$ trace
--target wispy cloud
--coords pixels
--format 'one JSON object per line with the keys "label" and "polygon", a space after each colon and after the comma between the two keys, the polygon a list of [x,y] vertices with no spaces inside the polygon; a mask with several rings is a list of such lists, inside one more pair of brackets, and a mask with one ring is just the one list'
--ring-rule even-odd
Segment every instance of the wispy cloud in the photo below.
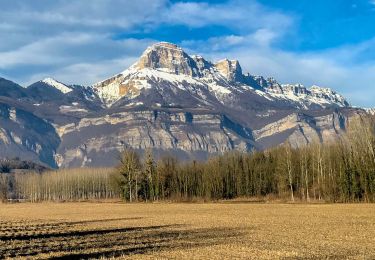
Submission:
{"label": "wispy cloud", "polygon": [[184,2],[173,4],[167,10],[161,19],[166,22],[177,24],[182,24],[194,27],[201,27],[209,25],[222,25],[238,29],[242,31],[247,31],[262,28],[267,28],[278,29],[287,27],[292,24],[292,18],[279,12],[268,9],[254,1],[236,0],[232,0],[227,2],[219,4],[213,4],[194,2]]}

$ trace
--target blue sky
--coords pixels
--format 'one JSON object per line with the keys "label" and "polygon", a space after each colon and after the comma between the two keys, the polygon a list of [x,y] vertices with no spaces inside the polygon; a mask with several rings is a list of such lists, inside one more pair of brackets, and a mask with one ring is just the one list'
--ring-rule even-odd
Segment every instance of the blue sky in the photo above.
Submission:
{"label": "blue sky", "polygon": [[0,76],[11,79],[26,86],[49,75],[63,82],[88,85],[124,70],[136,60],[147,46],[158,41],[169,41],[181,45],[190,54],[200,54],[213,61],[226,57],[239,60],[244,70],[253,74],[274,77],[282,83],[302,83],[308,86],[315,84],[330,87],[345,95],[353,105],[375,107],[375,0],[232,0],[200,1],[186,0],[182,1],[154,0],[84,0],[78,1],[66,0],[3,1],[0,11]]}

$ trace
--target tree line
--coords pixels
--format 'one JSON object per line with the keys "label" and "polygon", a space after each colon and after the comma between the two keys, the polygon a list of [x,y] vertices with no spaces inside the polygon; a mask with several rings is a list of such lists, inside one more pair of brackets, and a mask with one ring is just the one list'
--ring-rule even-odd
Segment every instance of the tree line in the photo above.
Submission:
{"label": "tree line", "polygon": [[142,158],[135,150],[126,150],[121,154],[118,166],[114,169],[83,169],[61,170],[55,172],[0,175],[0,198],[8,198],[23,199],[34,202],[41,201],[78,201],[83,200],[122,199],[130,202],[139,201],[161,201],[166,200],[181,201],[204,200],[208,201],[246,197],[254,197],[292,201],[361,202],[375,202],[375,121],[371,118],[359,117],[350,121],[346,134],[334,142],[323,144],[317,142],[301,147],[293,148],[289,143],[264,151],[254,151],[250,153],[243,153],[234,151],[210,158],[206,161],[180,161],[173,156],[165,156],[156,161],[151,150],[147,150]]}
{"label": "tree line", "polygon": [[250,153],[230,152],[220,156],[213,157],[204,162],[195,161],[185,162],[180,162],[172,156],[167,156],[155,162],[151,151],[147,151],[143,161],[134,150],[128,150],[123,153],[115,175],[116,180],[121,191],[121,195],[126,201],[185,200],[201,199],[206,200],[235,199],[241,197],[268,197],[284,199],[292,201],[363,202],[375,202],[375,140],[374,119],[359,117],[350,122],[347,132],[342,138],[328,144],[322,144],[318,141],[312,144],[294,149],[289,143],[264,151],[255,151]]}
{"label": "tree line", "polygon": [[35,202],[48,201],[75,201],[100,200],[119,199],[120,197],[116,184],[113,183],[113,169],[101,168],[83,168],[79,169],[65,169],[40,173],[36,172],[32,173],[20,173],[0,174],[0,200],[6,201],[10,200]]}

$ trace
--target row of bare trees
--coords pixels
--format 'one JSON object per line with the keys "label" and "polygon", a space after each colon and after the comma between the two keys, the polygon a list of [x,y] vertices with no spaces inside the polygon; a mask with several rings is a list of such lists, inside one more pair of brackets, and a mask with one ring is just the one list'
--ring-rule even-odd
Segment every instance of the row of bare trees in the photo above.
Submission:
{"label": "row of bare trees", "polygon": [[6,175],[4,174],[0,174],[0,202],[2,201],[6,201],[8,197],[8,179]]}
{"label": "row of bare trees", "polygon": [[122,197],[128,201],[149,200],[184,200],[203,199],[207,200],[230,199],[241,197],[259,197],[270,196],[289,200],[343,202],[375,202],[375,142],[374,123],[372,119],[359,117],[350,123],[347,134],[335,142],[328,144],[313,143],[307,146],[294,149],[288,144],[265,151],[246,153],[232,152],[219,156],[214,157],[204,162],[180,162],[174,157],[165,157],[156,162],[153,158],[152,153],[148,151],[143,162],[135,151],[129,150],[123,153],[117,170],[116,181],[121,190]]}
{"label": "row of bare trees", "polygon": [[118,187],[113,181],[113,169],[97,168],[95,169],[83,168],[81,169],[67,169],[42,173],[26,173],[4,174],[0,175],[0,189],[2,192],[1,198],[30,201],[30,202],[49,201],[78,201],[91,200],[114,199],[120,198]]}
{"label": "row of bare trees", "polygon": [[42,173],[26,174],[0,175],[0,198],[8,198],[23,199],[34,202],[41,201],[72,201],[114,199],[122,198],[127,201],[186,200],[207,200],[230,199],[241,197],[272,197],[294,201],[365,202],[375,202],[375,146],[374,119],[358,118],[350,123],[347,134],[335,142],[328,144],[317,143],[294,149],[288,144],[265,151],[255,151],[251,153],[232,152],[213,157],[203,162],[194,161],[182,162],[171,156],[166,156],[156,161],[151,151],[146,151],[143,159],[133,150],[127,150],[121,154],[120,162],[115,169],[76,169]]}

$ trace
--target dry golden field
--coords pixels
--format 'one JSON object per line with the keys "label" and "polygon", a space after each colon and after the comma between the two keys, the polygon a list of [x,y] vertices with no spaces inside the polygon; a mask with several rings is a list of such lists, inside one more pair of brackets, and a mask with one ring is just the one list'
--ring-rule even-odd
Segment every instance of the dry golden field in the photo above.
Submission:
{"label": "dry golden field", "polygon": [[156,204],[88,203],[47,203],[33,204],[0,204],[0,258],[33,258],[40,259],[54,257],[60,259],[115,258],[154,259],[231,259],[235,258],[258,259],[293,259],[297,258],[336,259],[375,259],[375,205],[363,204],[331,205],[222,203],[202,204],[172,204],[164,203]]}

